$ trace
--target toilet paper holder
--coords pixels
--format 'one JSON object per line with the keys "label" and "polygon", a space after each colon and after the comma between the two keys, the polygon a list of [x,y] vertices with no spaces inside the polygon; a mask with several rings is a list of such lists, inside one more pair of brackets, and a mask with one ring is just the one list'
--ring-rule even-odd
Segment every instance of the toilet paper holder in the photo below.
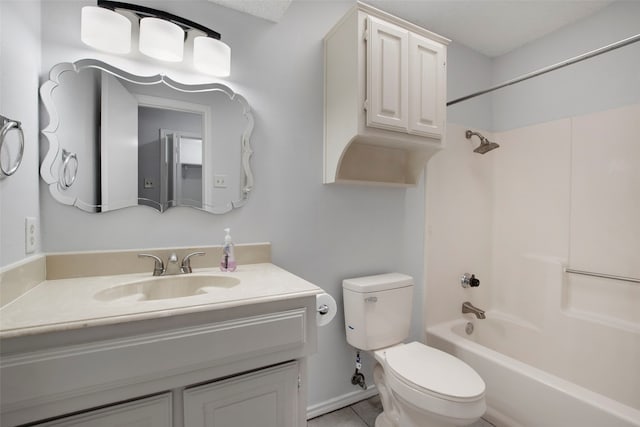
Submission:
{"label": "toilet paper holder", "polygon": [[316,314],[315,314],[317,326],[322,326],[326,325],[332,321],[335,316],[337,312],[337,305],[335,299],[330,295],[326,293],[322,293],[316,296]]}

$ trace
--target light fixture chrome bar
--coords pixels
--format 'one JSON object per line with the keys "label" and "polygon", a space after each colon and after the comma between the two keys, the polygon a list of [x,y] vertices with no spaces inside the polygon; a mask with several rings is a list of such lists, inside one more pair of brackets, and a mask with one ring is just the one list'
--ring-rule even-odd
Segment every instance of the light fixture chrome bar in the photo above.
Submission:
{"label": "light fixture chrome bar", "polygon": [[640,34],[635,35],[594,50],[585,53],[566,60],[517,77],[487,89],[479,91],[463,97],[447,102],[447,106],[453,105],[502,88],[518,83],[579,62],[599,55],[628,45],[640,41]]}
{"label": "light fixture chrome bar", "polygon": [[205,33],[209,37],[219,40],[221,39],[220,33],[192,21],[167,12],[139,5],[107,0],[97,0],[97,6],[112,10],[119,9],[128,10],[137,14],[138,15],[160,18],[173,23],[184,29],[196,29]]}
{"label": "light fixture chrome bar", "polygon": [[628,277],[612,275],[600,273],[590,272],[581,270],[577,270],[569,268],[565,268],[565,272],[569,273],[589,276],[610,279],[614,280],[625,281],[635,283],[640,283],[640,279]]}

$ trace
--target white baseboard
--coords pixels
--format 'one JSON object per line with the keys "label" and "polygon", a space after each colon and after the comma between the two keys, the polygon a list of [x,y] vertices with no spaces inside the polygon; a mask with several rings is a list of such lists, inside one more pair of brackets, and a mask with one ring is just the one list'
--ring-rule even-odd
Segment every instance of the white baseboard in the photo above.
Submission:
{"label": "white baseboard", "polygon": [[348,393],[307,407],[307,418],[308,420],[353,404],[360,401],[374,396],[378,394],[376,386],[372,384],[373,385],[368,386],[366,390],[359,390]]}

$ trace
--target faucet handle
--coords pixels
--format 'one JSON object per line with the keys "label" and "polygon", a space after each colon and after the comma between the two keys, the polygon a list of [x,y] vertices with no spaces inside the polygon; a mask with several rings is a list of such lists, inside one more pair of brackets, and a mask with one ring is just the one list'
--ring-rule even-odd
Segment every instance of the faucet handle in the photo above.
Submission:
{"label": "faucet handle", "polygon": [[460,278],[460,282],[463,288],[472,287],[478,287],[480,284],[480,280],[476,278],[474,274],[464,273]]}
{"label": "faucet handle", "polygon": [[142,253],[137,256],[141,258],[146,257],[153,258],[155,262],[154,265],[153,276],[160,276],[164,274],[165,270],[164,264],[162,260],[162,259],[155,255],[151,254]]}
{"label": "faucet handle", "polygon": [[181,268],[180,268],[182,273],[192,273],[192,269],[190,261],[191,261],[190,258],[194,256],[201,256],[205,255],[205,252],[194,252],[189,254],[184,257],[181,264]]}

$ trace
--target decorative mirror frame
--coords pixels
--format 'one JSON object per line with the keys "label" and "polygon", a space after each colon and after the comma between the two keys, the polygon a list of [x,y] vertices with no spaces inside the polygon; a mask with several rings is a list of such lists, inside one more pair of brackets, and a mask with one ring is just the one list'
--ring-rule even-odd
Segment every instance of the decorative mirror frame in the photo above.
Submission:
{"label": "decorative mirror frame", "polygon": [[[43,83],[40,89],[40,96],[45,110],[49,116],[49,122],[40,132],[48,142],[49,147],[40,167],[40,174],[42,178],[49,186],[50,193],[55,200],[63,204],[75,206],[87,212],[99,212],[97,206],[87,204],[76,197],[65,194],[64,190],[73,184],[78,166],[77,159],[73,163],[74,155],[61,148],[57,134],[60,123],[60,118],[53,100],[53,93],[60,84],[61,74],[68,72],[78,73],[86,69],[97,69],[132,83],[144,85],[163,84],[177,91],[195,93],[219,91],[227,95],[231,101],[238,101],[242,107],[242,113],[248,124],[241,135],[241,158],[242,170],[240,198],[221,205],[217,205],[207,208],[196,208],[210,213],[219,214],[225,213],[245,204],[254,185],[254,179],[250,164],[250,159],[253,153],[250,143],[250,138],[253,131],[254,121],[250,106],[243,97],[224,84],[217,83],[190,85],[177,82],[164,75],[144,76],[135,75],[98,60],[84,59],[71,63],[61,63],[54,66],[49,73],[49,80]],[[53,170],[58,158],[66,169],[57,172]],[[68,172],[66,167],[75,164],[76,171]]]}

